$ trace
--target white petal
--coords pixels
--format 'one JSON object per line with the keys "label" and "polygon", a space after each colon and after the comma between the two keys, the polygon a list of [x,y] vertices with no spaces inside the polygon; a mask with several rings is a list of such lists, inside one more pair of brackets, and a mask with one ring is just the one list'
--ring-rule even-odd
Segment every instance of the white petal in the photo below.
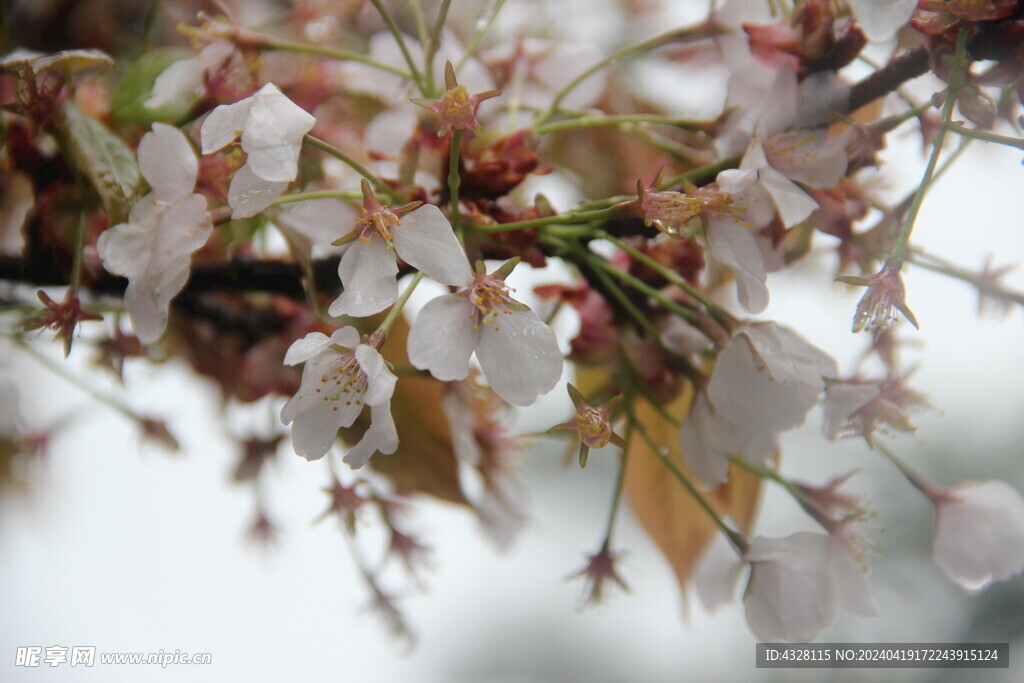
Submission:
{"label": "white petal", "polygon": [[836,601],[830,589],[827,567],[827,537],[820,534],[801,532],[781,539],[754,538],[748,555],[752,568],[745,598],[745,611],[748,624],[759,640],[770,642],[806,642],[814,639],[819,633],[833,624],[836,617]]}
{"label": "white petal", "polygon": [[244,165],[235,174],[229,187],[228,202],[232,209],[232,218],[245,218],[253,216],[270,206],[287,188],[290,182],[269,182],[258,177],[252,172],[248,165]]}
{"label": "white petal", "polygon": [[220,105],[211,112],[203,122],[200,135],[202,153],[205,155],[221,149],[236,139],[244,130],[249,111],[253,103],[252,97],[250,97],[229,105]]}
{"label": "white petal", "polygon": [[823,431],[827,438],[834,440],[838,437],[854,413],[878,396],[880,389],[879,384],[854,384],[842,382],[827,382],[825,391]]}
{"label": "white petal", "polygon": [[362,402],[371,406],[377,406],[390,401],[393,394],[397,378],[387,367],[381,355],[372,346],[361,344],[355,348],[355,355],[360,367],[367,377],[368,388]]}
{"label": "white petal", "polygon": [[212,229],[204,197],[194,193],[168,207],[157,205],[150,194],[136,202],[148,207],[145,211],[133,210],[133,214],[146,216],[146,222],[121,224],[102,233],[96,245],[106,268],[129,279],[129,285],[125,293],[125,304],[137,335],[145,344],[155,342],[163,333],[166,326],[169,302],[183,288],[188,277],[191,254],[205,243]]}
{"label": "white petal", "polygon": [[727,481],[728,461],[720,445],[715,416],[703,392],[695,398],[690,412],[682,423],[680,433],[682,457],[689,470],[708,487],[713,489]]}
{"label": "white petal", "polygon": [[421,370],[428,370],[434,377],[443,381],[461,380],[467,378],[469,359],[477,343],[478,331],[473,329],[473,314],[475,309],[466,296],[452,294],[438,297],[427,303],[418,314],[410,330],[408,340],[408,354],[411,365]]}
{"label": "white petal", "polygon": [[241,138],[242,147],[248,155],[247,163],[255,175],[265,180],[276,182],[293,181],[297,174],[297,160],[303,136],[315,125],[315,118],[293,103],[272,84],[268,83],[253,96],[254,103],[250,109]]}
{"label": "white petal", "polygon": [[981,590],[992,582],[1005,580],[1021,573],[1024,568],[1024,499],[1016,489],[1001,481],[987,481],[975,483],[966,483],[951,487],[947,492],[954,497],[937,505],[933,552],[936,563],[955,581],[968,590]]}
{"label": "white petal", "polygon": [[334,331],[330,338],[332,343],[347,349],[354,349],[360,344],[360,338],[358,330],[351,326],[344,326]]}
{"label": "white petal", "polygon": [[846,173],[848,159],[845,149],[846,136],[830,137],[827,131],[798,130],[774,137],[765,142],[765,149],[770,165],[791,180],[816,188],[830,188],[837,184]]}
{"label": "white petal", "polygon": [[916,0],[848,0],[859,24],[870,41],[875,42],[886,42],[892,39],[901,28],[906,25],[918,4]]}
{"label": "white petal", "polygon": [[781,173],[770,166],[759,170],[759,178],[778,210],[785,227],[790,227],[804,220],[819,207],[817,202]]}
{"label": "white petal", "polygon": [[508,403],[519,406],[530,406],[539,395],[549,392],[557,383],[563,371],[563,358],[553,331],[530,310],[501,313],[491,323],[482,325],[476,351],[479,362],[488,382],[497,394]]}
{"label": "white petal", "polygon": [[397,297],[397,283],[395,278],[398,270],[394,252],[388,249],[382,238],[375,235],[370,237],[369,242],[355,241],[343,254],[339,263],[339,275],[344,289],[328,309],[331,316],[347,315],[355,317],[366,317],[382,311],[393,303]]}
{"label": "white petal", "polygon": [[472,272],[464,251],[448,221],[437,206],[427,204],[401,218],[401,225],[394,228],[393,239],[396,251],[403,260],[440,283],[466,287],[472,280]]}
{"label": "white petal", "polygon": [[787,384],[775,381],[763,361],[755,362],[755,355],[744,334],[739,334],[729,341],[716,362],[708,388],[708,397],[721,416],[735,425],[743,425],[752,432],[774,433],[795,427],[803,423],[808,412],[814,404],[823,384],[819,376],[817,386],[809,384]]}
{"label": "white petal", "polygon": [[396,450],[398,445],[398,437],[390,410],[390,401],[380,405],[371,407],[371,426],[364,434],[362,438],[355,446],[351,447],[343,458],[344,462],[354,469],[358,469],[365,465],[374,453],[390,454]]}
{"label": "white petal", "polygon": [[731,269],[736,277],[738,298],[742,306],[751,313],[760,313],[767,307],[769,298],[763,258],[754,235],[739,223],[724,218],[710,221],[707,237],[709,250],[714,258]]}
{"label": "white petal", "polygon": [[811,384],[818,392],[823,386],[822,377],[834,377],[837,373],[836,361],[819,349],[811,345],[789,329],[773,323],[759,323],[744,327],[737,334],[745,335],[775,381],[790,384]]}
{"label": "white petal", "polygon": [[301,339],[294,341],[290,346],[286,353],[284,361],[284,365],[293,366],[305,362],[311,358],[327,350],[331,343],[331,339],[322,333],[318,332],[311,332]]}
{"label": "white petal", "polygon": [[473,431],[475,419],[473,412],[462,402],[454,389],[448,389],[441,401],[441,406],[447,418],[454,452],[459,462],[474,468],[480,461],[480,446]]}
{"label": "white petal", "polygon": [[870,591],[867,569],[861,565],[847,549],[839,539],[830,536],[828,542],[829,564],[827,569],[830,578],[838,609],[863,617],[871,617],[877,615],[877,605]]}
{"label": "white petal", "polygon": [[346,360],[346,356],[327,351],[308,359],[303,370],[300,388],[281,410],[281,420],[286,425],[291,425],[293,446],[297,453],[309,461],[322,457],[336,441],[338,428],[350,426],[362,411],[363,406],[355,402],[335,401],[326,393],[337,387],[333,382],[323,382],[325,376],[332,376],[337,367]]}
{"label": "white petal", "polygon": [[151,186],[154,197],[159,201],[170,204],[192,193],[198,173],[198,163],[194,150],[183,133],[175,127],[160,123],[154,123],[150,132],[143,136],[138,149],[139,168],[142,175]]}
{"label": "white petal", "polygon": [[723,533],[718,533],[714,538],[694,570],[693,581],[700,601],[708,611],[713,611],[732,601],[736,593],[736,587],[745,565]]}
{"label": "white petal", "polygon": [[151,109],[157,109],[184,95],[201,93],[204,86],[204,77],[217,70],[230,56],[234,50],[232,43],[219,39],[207,46],[195,57],[174,62],[157,77],[153,85],[150,98],[145,102],[144,106]]}

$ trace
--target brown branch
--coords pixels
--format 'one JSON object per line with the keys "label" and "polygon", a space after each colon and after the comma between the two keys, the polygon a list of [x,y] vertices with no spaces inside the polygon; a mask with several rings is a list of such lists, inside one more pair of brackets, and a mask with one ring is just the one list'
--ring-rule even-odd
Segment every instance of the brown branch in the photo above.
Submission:
{"label": "brown branch", "polygon": [[870,76],[852,86],[849,97],[848,112],[855,111],[878,98],[894,91],[903,83],[926,73],[930,67],[930,57],[928,51],[923,46],[897,56],[884,67],[880,69]]}

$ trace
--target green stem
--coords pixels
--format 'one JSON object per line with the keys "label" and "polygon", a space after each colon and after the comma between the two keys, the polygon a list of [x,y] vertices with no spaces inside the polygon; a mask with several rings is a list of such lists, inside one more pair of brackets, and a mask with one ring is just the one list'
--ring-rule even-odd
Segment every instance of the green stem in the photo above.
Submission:
{"label": "green stem", "polygon": [[669,282],[679,287],[703,306],[715,320],[727,328],[732,326],[728,315],[698,290],[688,283],[685,279],[627,243],[612,236],[602,231],[597,231],[596,237],[609,241],[635,259],[660,275]]}
{"label": "green stem", "polygon": [[290,194],[281,196],[270,205],[273,206],[278,206],[310,200],[330,198],[335,198],[343,200],[358,200],[362,198],[362,194],[356,191],[322,190]]}
{"label": "green stem", "polygon": [[697,320],[697,316],[695,312],[668,298],[664,294],[625,271],[619,269],[596,255],[590,255],[589,262],[594,266],[601,269],[620,280],[625,284],[656,301],[665,308],[688,321],[693,322]]}
{"label": "green stem", "polygon": [[1005,145],[1024,150],[1024,140],[1020,139],[996,134],[977,129],[973,129],[951,122],[944,122],[943,125],[946,129],[966,137],[999,144]]}
{"label": "green stem", "polygon": [[557,93],[549,107],[537,117],[534,123],[534,129],[544,124],[554,115],[558,112],[560,103],[579,85],[590,76],[618,60],[636,53],[647,51],[676,40],[711,36],[712,26],[706,22],[697,26],[680,29],[675,29],[630,46],[625,47],[593,65],[581,73]]}
{"label": "green stem", "polygon": [[868,444],[881,452],[901,473],[909,482],[931,501],[936,504],[945,498],[944,492],[928,482],[922,477],[898,458],[894,453],[877,441],[873,441]]}
{"label": "green stem", "polygon": [[379,14],[396,41],[410,70],[411,78],[417,87],[423,97],[430,97],[430,93],[425,83],[411,56],[400,31],[391,16],[383,6],[380,0],[369,0]]}
{"label": "green stem", "polygon": [[475,54],[487,33],[491,27],[506,0],[497,0],[486,21],[477,31],[471,40],[462,57],[454,67],[456,76],[469,58]]}
{"label": "green stem", "polygon": [[687,181],[695,184],[707,179],[716,177],[722,171],[736,168],[740,162],[740,157],[732,157],[704,166],[696,168],[673,177],[661,183],[658,189],[663,190],[680,184]]}
{"label": "green stem", "polygon": [[626,408],[631,422],[654,453],[659,458],[718,527],[726,536],[741,557],[747,552],[749,546],[742,534],[729,526],[695,485],[669,456],[664,452],[664,448],[655,442],[646,429],[636,418],[631,405],[627,403]]}
{"label": "green stem", "polygon": [[426,23],[421,0],[409,0],[412,10],[417,30],[417,34],[421,44],[426,45],[429,39],[426,27]]}
{"label": "green stem", "polygon": [[909,251],[907,259],[910,263],[928,270],[968,283],[984,293],[1009,301],[1024,307],[1024,293],[1007,290],[994,283],[981,278],[976,274],[937,257],[926,253],[912,246]]}
{"label": "green stem", "polygon": [[378,330],[386,335],[400,314],[410,296],[425,275],[421,272],[417,272],[413,279],[400,296],[378,328]]}
{"label": "green stem", "polygon": [[571,118],[535,126],[536,132],[543,135],[552,132],[599,126],[613,126],[636,123],[668,125],[690,130],[700,129],[701,124],[696,122],[675,117],[650,114],[640,114],[636,115],[626,114],[624,115],[596,115]]}
{"label": "green stem", "polygon": [[817,509],[802,491],[773,469],[753,465],[743,458],[728,454],[728,460],[735,465],[752,473],[761,478],[770,480],[781,486],[797,503],[806,513],[817,521],[828,530],[827,524],[820,517]]}
{"label": "green stem", "polygon": [[75,237],[75,246],[73,256],[72,269],[70,277],[70,295],[76,296],[80,285],[85,235],[85,211],[80,209],[78,222]]}
{"label": "green stem", "polygon": [[594,211],[564,214],[548,217],[492,225],[466,226],[466,230],[485,233],[506,232],[529,228],[542,227],[550,225],[563,225],[582,224],[606,219],[612,217],[612,207]]}
{"label": "green stem", "polygon": [[941,115],[943,125],[937,133],[933,142],[931,154],[923,177],[907,215],[904,220],[898,240],[891,257],[897,271],[901,267],[905,257],[906,248],[922,205],[925,194],[930,184],[937,165],[948,129],[945,124],[950,122],[959,89],[962,86],[965,54],[968,31],[967,27],[960,27],[958,35],[953,65],[950,72],[950,81]]}
{"label": "green stem", "polygon": [[449,154],[449,170],[447,179],[450,199],[451,222],[458,236],[461,232],[461,216],[459,204],[459,191],[460,183],[459,166],[461,142],[461,130],[453,130]]}
{"label": "green stem", "polygon": [[390,200],[397,203],[400,199],[397,193],[379,178],[353,159],[328,143],[310,135],[306,135],[302,141],[306,144],[320,150],[338,159],[350,167],[373,185],[374,189],[388,196]]}
{"label": "green stem", "polygon": [[434,87],[433,72],[433,61],[439,47],[441,38],[441,34],[444,28],[451,3],[451,0],[443,0],[427,43],[425,46],[425,84],[432,94],[436,92]]}
{"label": "green stem", "polygon": [[[603,541],[601,546],[603,551],[609,550],[613,533],[614,527],[621,501],[621,495],[624,487],[624,483],[627,466],[628,452],[628,448],[621,451],[619,467],[615,483],[612,500]],[[632,435],[632,423],[627,427],[626,440],[627,445]]]}
{"label": "green stem", "polygon": [[279,39],[274,37],[261,35],[256,44],[266,49],[291,52],[325,57],[341,61],[350,61],[360,63],[392,74],[408,80],[415,80],[412,74],[403,70],[374,60],[364,55],[354,52],[317,45]]}

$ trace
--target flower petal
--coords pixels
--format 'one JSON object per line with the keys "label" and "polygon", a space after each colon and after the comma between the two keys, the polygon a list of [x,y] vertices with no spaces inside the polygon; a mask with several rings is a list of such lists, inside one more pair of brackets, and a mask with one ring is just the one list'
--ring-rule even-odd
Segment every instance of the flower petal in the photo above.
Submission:
{"label": "flower petal", "polygon": [[390,409],[390,401],[383,404],[371,407],[371,427],[364,434],[362,438],[355,446],[351,447],[343,458],[344,462],[354,469],[360,469],[377,452],[384,454],[391,454],[397,449],[398,443],[397,433]]}
{"label": "flower petal", "polygon": [[714,258],[732,270],[736,278],[738,299],[743,307],[751,313],[760,313],[767,307],[769,298],[763,257],[753,234],[739,223],[726,219],[713,219],[709,224],[707,234],[708,248]]}
{"label": "flower petal", "polygon": [[367,242],[357,241],[352,244],[341,257],[338,271],[343,287],[343,291],[328,308],[331,316],[348,315],[354,317],[365,317],[380,312],[395,302],[397,295],[397,286],[396,277],[398,269],[394,252],[389,250],[382,239],[375,235]]}
{"label": "flower petal", "polygon": [[448,221],[437,206],[427,204],[401,218],[401,224],[393,230],[393,239],[396,251],[403,260],[440,283],[465,287],[472,281],[472,272],[464,251]]}
{"label": "flower petal", "polygon": [[778,210],[784,225],[788,228],[804,220],[819,207],[817,202],[780,172],[771,167],[766,167],[759,170],[759,176],[762,184],[767,191]]}
{"label": "flower petal", "polygon": [[160,123],[153,123],[151,131],[143,136],[138,148],[138,159],[140,172],[150,185],[155,199],[166,204],[170,204],[192,193],[196,182],[198,171],[198,163],[194,150],[183,133],[175,127]]}
{"label": "flower petal", "polygon": [[397,378],[387,367],[382,357],[378,351],[369,345],[361,344],[355,348],[355,355],[360,367],[367,377],[367,391],[363,398],[364,403],[371,406],[377,406],[390,401],[393,394]]}
{"label": "flower petal", "polygon": [[554,332],[530,310],[514,310],[499,315],[490,323],[482,326],[476,350],[478,360],[489,384],[500,397],[510,404],[521,406],[531,405],[539,395],[549,392],[557,383],[563,371],[563,359]]}
{"label": "flower petal", "polygon": [[247,164],[256,176],[268,181],[279,182],[291,182],[297,176],[297,160],[303,136],[311,130],[316,122],[314,117],[295,104],[272,83],[268,83],[252,97],[253,105],[250,109],[241,138],[242,147],[248,155]]}
{"label": "flower petal", "polygon": [[229,187],[228,202],[232,209],[232,218],[245,218],[254,216],[268,207],[288,188],[289,182],[269,182],[258,177],[252,172],[248,165],[244,165],[236,172]]}
{"label": "flower petal", "polygon": [[411,365],[421,370],[428,370],[434,377],[443,381],[461,380],[467,378],[469,359],[477,343],[478,331],[473,329],[474,308],[468,297],[452,294],[438,297],[427,303],[418,314],[410,330],[408,340],[408,354]]}
{"label": "flower petal", "polygon": [[253,103],[252,98],[247,98],[228,105],[220,105],[211,112],[203,122],[200,135],[202,154],[207,154],[220,150],[236,139],[244,130],[250,109]]}
{"label": "flower petal", "polygon": [[285,355],[284,364],[289,366],[293,366],[304,362],[328,349],[331,343],[331,339],[324,334],[319,332],[311,332],[301,339],[294,341],[290,346]]}

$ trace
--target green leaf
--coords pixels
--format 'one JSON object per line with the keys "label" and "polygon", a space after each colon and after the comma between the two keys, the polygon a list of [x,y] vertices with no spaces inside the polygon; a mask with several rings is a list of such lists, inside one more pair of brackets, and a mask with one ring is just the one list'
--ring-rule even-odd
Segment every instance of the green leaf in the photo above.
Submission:
{"label": "green leaf", "polygon": [[69,100],[61,105],[54,119],[69,161],[93,186],[102,199],[111,226],[126,222],[132,204],[142,193],[144,182],[140,174],[134,152],[100,122],[86,116]]}
{"label": "green leaf", "polygon": [[133,63],[113,90],[111,104],[112,113],[116,121],[148,124],[154,122],[176,122],[185,116],[198,98],[196,95],[183,96],[165,106],[153,109],[146,108],[144,103],[150,98],[155,80],[171,64],[182,59],[194,56],[192,51],[181,48],[162,48],[145,54]]}

